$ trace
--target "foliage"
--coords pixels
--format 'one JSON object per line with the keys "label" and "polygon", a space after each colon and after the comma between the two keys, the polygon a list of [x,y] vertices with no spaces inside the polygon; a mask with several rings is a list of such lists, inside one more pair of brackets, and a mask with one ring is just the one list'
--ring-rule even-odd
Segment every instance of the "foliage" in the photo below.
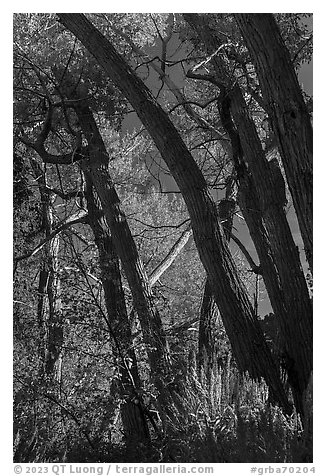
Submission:
{"label": "foliage", "polygon": [[[141,462],[200,463],[254,462],[259,463],[297,463],[305,461],[311,451],[306,445],[302,424],[298,415],[294,414],[287,418],[278,407],[270,404],[268,400],[268,392],[264,383],[255,382],[239,375],[235,368],[229,367],[214,376],[214,393],[199,382],[195,372],[188,374],[185,393],[182,397],[187,403],[182,415],[175,406],[176,417],[168,433],[161,437],[154,436],[152,446],[143,450]],[[69,462],[130,462],[134,461],[130,454],[125,453],[117,426],[109,423],[113,402],[103,388],[97,390],[94,376],[89,372],[86,385],[70,401],[69,408],[74,408],[76,413],[81,419],[82,428],[90,430],[89,434],[95,450],[89,445],[74,422],[63,413],[63,423],[58,423],[50,445],[47,439],[39,441],[38,452],[44,444],[43,455],[34,456],[34,461]],[[31,396],[21,396],[25,406],[17,422],[21,432],[30,435],[29,427],[36,411],[39,418],[51,409],[52,419],[56,419],[53,412],[57,412],[58,419],[61,411],[53,405],[44,407],[44,401]],[[87,398],[87,387],[90,393]],[[49,414],[44,423],[49,420]]]}
{"label": "foliage", "polygon": [[[34,146],[42,135],[51,110],[52,120],[45,145],[50,154],[61,155],[88,149],[85,137],[81,139],[77,115],[64,93],[68,90],[83,92],[79,98],[92,112],[106,149],[109,172],[147,276],[162,262],[191,221],[182,197],[152,141],[136,120],[131,120],[132,127],[127,126],[130,106],[115,86],[108,80],[95,60],[53,14],[15,14],[14,19],[14,248],[15,260],[14,293],[14,456],[16,462],[215,462],[302,462],[311,459],[311,442],[305,432],[299,415],[286,416],[269,398],[266,384],[238,373],[224,326],[218,328],[218,367],[209,382],[200,376],[197,368],[198,326],[206,275],[192,236],[173,262],[151,289],[151,298],[160,317],[169,347],[176,394],[167,426],[158,417],[156,425],[149,420],[150,441],[140,442],[131,452],[120,411],[127,399],[121,388],[121,363],[117,365],[116,348],[122,338],[109,326],[98,247],[87,218],[86,181],[85,168],[72,160],[69,164],[45,164]],[[205,52],[193,32],[179,14],[87,14],[90,20],[115,46],[137,73],[150,85],[159,103],[166,110],[203,174],[208,192],[218,201],[224,198],[227,182],[233,170],[218,112],[219,88],[207,82],[196,82],[186,77],[187,70],[205,59]],[[225,40],[227,64],[241,86],[264,147],[269,147],[270,131],[266,129],[266,113],[252,93],[258,85],[246,50],[231,14],[210,14],[211,24]],[[120,269],[124,299],[132,336],[130,346],[135,350],[141,383],[140,394],[147,411],[156,416],[158,408],[142,333],[134,307],[130,285],[125,270]],[[296,56],[296,63],[310,60],[312,47],[300,14],[278,14],[277,18],[291,54]],[[186,102],[194,109],[189,115],[167,86],[149,72],[150,64],[133,47],[132,43],[147,53],[181,83]],[[230,247],[239,274],[254,304],[265,292],[258,296],[257,279],[235,244]],[[53,375],[45,375],[43,349],[49,342],[54,328],[62,334]],[[270,334],[265,321],[266,337],[274,350],[278,327]],[[307,401],[309,419],[313,399],[309,393]],[[83,218],[69,226],[64,226],[75,216]],[[234,233],[238,233],[239,220],[234,216]],[[41,288],[44,272],[47,277],[47,285]],[[57,249],[53,244],[56,231]],[[155,90],[156,81],[163,83]]]}

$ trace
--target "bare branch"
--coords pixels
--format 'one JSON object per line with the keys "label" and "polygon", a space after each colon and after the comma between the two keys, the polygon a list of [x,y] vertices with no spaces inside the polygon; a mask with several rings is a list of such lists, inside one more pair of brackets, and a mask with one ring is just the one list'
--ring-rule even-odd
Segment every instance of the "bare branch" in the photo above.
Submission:
{"label": "bare branch", "polygon": [[168,75],[166,75],[162,68],[155,63],[144,51],[136,46],[130,37],[112,24],[110,24],[110,28],[117,34],[125,40],[131,47],[134,52],[139,56],[148,58],[148,64],[156,71],[160,78],[168,87],[179,103],[184,109],[191,118],[201,127],[209,130],[214,133],[216,140],[225,139],[218,129],[212,125],[205,119],[198,114],[191,106],[184,95]]}
{"label": "bare branch", "polygon": [[179,103],[172,107],[169,112],[170,113],[172,112],[179,107],[183,107],[188,104],[190,105],[194,105],[199,107],[202,109],[204,109],[212,103],[217,100],[219,99],[216,96],[211,99],[207,100],[206,102],[202,104],[198,102],[189,100],[183,103]]}
{"label": "bare branch", "polygon": [[214,75],[210,74],[195,73],[193,70],[189,70],[186,75],[187,77],[191,79],[195,79],[200,80],[207,81],[215,85],[219,88],[224,88],[225,86],[222,82],[218,81]]}
{"label": "bare branch", "polygon": [[89,434],[82,428],[82,424],[73,412],[70,410],[60,402],[52,395],[48,393],[42,393],[43,396],[51,401],[60,407],[67,415],[71,417],[78,427],[80,432],[86,439],[91,448],[96,452],[96,446],[95,446],[90,438]]}
{"label": "bare branch", "polygon": [[255,263],[249,252],[239,238],[238,238],[231,232],[230,236],[234,242],[238,245],[239,248],[242,252],[246,258],[248,262],[251,267],[251,270],[256,274],[262,274],[261,271],[260,266]]}
{"label": "bare branch", "polygon": [[58,155],[51,154],[47,152],[43,144],[38,140],[34,143],[29,141],[23,136],[18,136],[19,140],[28,147],[36,151],[44,163],[62,165],[67,164],[71,164],[78,161],[85,159],[88,155],[88,147],[80,147],[76,146],[73,151],[66,154]]}
{"label": "bare branch", "polygon": [[156,226],[145,222],[141,220],[134,217],[128,217],[129,220],[133,220],[141,224],[150,228],[155,229],[170,228],[177,229],[184,225],[186,223],[190,221],[190,219],[188,218],[180,223],[176,225],[160,225]]}
{"label": "bare branch", "polygon": [[66,221],[62,224],[58,226],[55,230],[40,242],[34,249],[23,255],[14,258],[15,266],[19,262],[25,259],[29,258],[33,256],[42,249],[44,245],[50,241],[56,236],[63,231],[76,224],[81,223],[88,223],[88,216],[86,212],[82,210],[78,212],[72,216]]}
{"label": "bare branch", "polygon": [[192,233],[189,225],[172,247],[168,253],[158,266],[153,270],[149,277],[149,284],[151,288],[159,279],[164,272],[169,268],[181,251],[187,242]]}
{"label": "bare branch", "polygon": [[45,190],[50,193],[57,195],[64,200],[68,200],[74,198],[84,197],[84,192],[81,190],[74,190],[67,192],[60,191],[60,190],[56,188],[52,188],[46,187],[46,189]]}

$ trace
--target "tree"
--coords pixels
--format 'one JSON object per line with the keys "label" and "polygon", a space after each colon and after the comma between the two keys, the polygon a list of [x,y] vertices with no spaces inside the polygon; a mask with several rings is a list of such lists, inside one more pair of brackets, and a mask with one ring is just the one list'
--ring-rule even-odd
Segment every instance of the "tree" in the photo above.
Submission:
{"label": "tree", "polygon": [[[305,248],[306,255],[311,271],[313,268],[312,239],[313,235],[312,224],[312,168],[313,136],[310,116],[301,91],[292,63],[290,55],[285,45],[275,20],[272,14],[236,14],[235,17],[250,53],[259,79],[265,106],[269,116],[273,130],[278,140],[279,148],[297,216]],[[261,45],[264,45],[264,53],[262,53]]]}
{"label": "tree", "polygon": [[[303,412],[302,399],[308,384],[312,368],[312,309],[305,278],[302,271],[299,254],[294,242],[285,214],[286,197],[284,181],[276,159],[268,162],[259,138],[254,122],[251,118],[239,85],[231,81],[232,62],[222,61],[220,57],[213,53],[223,46],[222,40],[215,34],[216,30],[209,24],[207,16],[201,16],[194,14],[184,14],[185,18],[195,30],[204,44],[208,55],[212,55],[213,79],[207,75],[208,79],[216,84],[220,90],[220,113],[221,121],[231,140],[234,165],[239,183],[239,189],[243,202],[250,202],[251,195],[256,194],[256,199],[249,207],[244,203],[245,212],[249,219],[248,224],[253,223],[248,210],[259,210],[268,236],[268,244],[262,247],[256,246],[261,262],[261,272],[265,280],[274,310],[278,316],[284,338],[284,353],[290,381],[295,397],[298,411]],[[261,230],[257,234],[253,232],[253,239],[261,240],[266,234]],[[266,255],[268,248],[273,262],[268,259]],[[272,281],[281,282],[278,289]],[[251,180],[251,190],[245,184]],[[273,272],[276,265],[277,277]],[[201,78],[206,79],[204,74]],[[273,276],[273,280],[268,277]]]}
{"label": "tree", "polygon": [[[166,115],[154,100],[146,86],[140,81],[104,36],[81,14],[59,14],[60,21],[76,35],[100,63],[116,86],[120,88],[134,108],[153,139],[179,187],[188,209],[191,219],[194,237],[198,250],[224,321],[238,365],[244,371],[248,370],[252,377],[264,377],[276,399],[282,402],[285,408],[289,408],[279,378],[277,370],[243,286],[238,277],[219,225],[215,206],[208,194],[205,181],[194,160]],[[236,338],[240,329],[242,330],[242,339]],[[234,324],[234,316],[239,316],[238,323]],[[103,183],[102,178],[97,176],[98,183]]]}
{"label": "tree", "polygon": [[86,175],[87,188],[86,194],[89,222],[93,232],[95,242],[97,246],[102,279],[101,278],[104,294],[107,313],[107,321],[113,343],[114,352],[116,360],[116,370],[118,377],[118,384],[112,387],[112,395],[121,400],[121,414],[127,447],[131,451],[139,450],[139,445],[148,441],[150,437],[146,418],[142,405],[141,386],[136,357],[133,346],[132,332],[127,310],[120,272],[120,264],[112,240],[111,233],[102,210],[100,201],[96,196],[90,175]]}
{"label": "tree", "polygon": [[[269,127],[260,88],[234,17],[230,14],[91,14],[15,15],[14,80],[15,308],[15,402],[15,461],[195,461],[296,461],[305,459],[304,446],[311,447],[308,424],[311,359],[311,338],[303,339],[302,327],[310,329],[311,306],[298,255],[286,217],[288,196],[283,177],[283,166]],[[275,15],[295,59],[306,57],[305,29],[293,30],[300,16]],[[277,331],[272,335],[260,316],[269,298]],[[296,415],[292,416],[292,401],[306,423],[303,439]],[[43,380],[45,359],[50,379]],[[296,329],[295,315],[299,315],[303,325]],[[41,228],[49,215],[47,231]],[[303,48],[298,57],[295,45]],[[253,242],[243,236],[249,231]]]}

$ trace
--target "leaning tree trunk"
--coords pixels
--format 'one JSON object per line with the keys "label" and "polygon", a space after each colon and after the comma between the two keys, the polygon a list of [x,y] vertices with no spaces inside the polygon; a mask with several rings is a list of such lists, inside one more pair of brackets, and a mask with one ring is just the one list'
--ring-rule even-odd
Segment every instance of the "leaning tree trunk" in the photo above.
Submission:
{"label": "leaning tree trunk", "polygon": [[150,439],[146,417],[143,412],[142,399],[140,392],[140,382],[134,349],[130,323],[128,316],[122,284],[120,270],[119,259],[114,248],[110,231],[99,200],[95,195],[91,179],[86,176],[87,189],[85,194],[88,212],[88,221],[93,233],[98,252],[100,270],[107,314],[107,319],[116,365],[116,372],[120,375],[114,397],[121,401],[121,416],[126,443],[128,451],[135,451],[140,445],[148,443]]}
{"label": "leaning tree trunk", "polygon": [[210,287],[209,281],[206,278],[204,289],[203,296],[200,308],[199,323],[198,350],[198,355],[197,362],[198,372],[201,382],[206,383],[209,390],[212,386],[214,374],[218,372],[219,342],[218,338],[220,333],[219,329],[221,325],[221,317]]}
{"label": "leaning tree trunk", "polygon": [[272,308],[276,315],[282,315],[286,318],[286,310],[284,300],[284,296],[276,266],[274,261],[269,238],[263,220],[261,211],[258,205],[259,199],[251,175],[247,172],[239,182],[237,200],[243,216],[248,227],[249,233],[256,249],[259,260],[259,264],[258,269],[252,269],[256,273],[262,275]]}
{"label": "leaning tree trunk", "polygon": [[191,227],[189,226],[185,229],[164,258],[151,272],[149,276],[149,284],[152,289],[155,283],[159,280],[162,275],[172,264],[178,256],[188,241],[192,233]]}
{"label": "leaning tree trunk", "polygon": [[287,180],[295,208],[308,262],[311,270],[313,269],[313,216],[312,212],[313,196],[312,161],[313,147],[313,134],[310,118],[289,53],[282,38],[277,24],[272,14],[236,14],[235,17],[256,69],[262,92],[273,130],[277,138]]}
{"label": "leaning tree trunk", "polygon": [[[198,347],[198,369],[201,380],[205,380],[209,389],[211,390],[214,374],[218,372],[219,352],[219,337],[222,323],[220,314],[209,284],[208,280],[206,279],[200,311]],[[229,177],[226,187],[225,198],[219,202],[218,207],[219,217],[224,233],[226,239],[229,244],[232,232],[235,207],[233,179]]]}
{"label": "leaning tree trunk", "polygon": [[[206,270],[213,294],[218,304],[229,339],[238,365],[241,371],[248,371],[253,378],[264,377],[276,399],[289,411],[289,405],[280,379],[278,370],[263,335],[246,291],[239,277],[224,236],[220,227],[216,207],[209,194],[206,182],[196,163],[166,114],[155,100],[145,85],[135,74],[106,38],[81,14],[59,14],[60,21],[79,39],[96,59],[106,72],[108,76],[122,92],[133,106],[144,125],[149,132],[178,185],[185,201],[190,215],[194,238],[201,260]],[[106,164],[99,160],[90,165],[92,176],[102,201],[105,212],[108,210],[107,203],[112,202],[118,209],[118,202],[107,182]],[[117,236],[117,242],[123,241],[125,236]]]}
{"label": "leaning tree trunk", "polygon": [[[239,188],[243,195],[245,188],[245,177],[252,182],[251,195],[256,194],[257,203],[250,206],[261,215],[269,244],[268,248],[271,252],[270,266],[262,268],[264,277],[271,295],[273,304],[279,320],[285,346],[282,350],[285,365],[293,392],[297,410],[303,413],[302,399],[308,384],[312,367],[312,307],[305,278],[302,270],[299,253],[294,241],[284,210],[286,204],[285,183],[276,160],[268,162],[261,145],[254,122],[250,116],[239,86],[235,86],[228,93],[228,108],[232,113],[235,127],[233,132],[238,135],[241,153],[243,157],[239,156],[238,161],[245,159],[248,165],[252,176],[252,180],[244,167],[238,181],[242,184]],[[262,265],[268,265],[268,258],[265,250],[260,250],[264,258]],[[277,271],[279,285],[271,281],[275,276],[273,263]],[[247,183],[247,194],[250,194]],[[262,230],[261,238],[265,235]]]}
{"label": "leaning tree trunk", "polygon": [[285,344],[284,355],[284,362],[288,372],[289,380],[292,388],[297,409],[303,414],[302,398],[309,382],[313,361],[312,346],[313,342],[312,327],[312,307],[305,278],[302,270],[298,248],[296,246],[286,217],[284,208],[286,203],[285,184],[277,162],[268,162],[266,158],[253,121],[249,116],[246,105],[239,88],[236,87],[231,95],[231,108],[241,141],[243,152],[251,170],[255,187],[258,193],[259,201],[257,205],[261,210],[273,257],[278,273],[286,312],[278,315],[279,320]]}
{"label": "leaning tree trunk", "polygon": [[80,102],[76,101],[75,110],[79,121],[88,143],[88,157],[80,163],[84,173],[90,177],[101,203],[103,213],[111,232],[114,247],[121,261],[133,298],[133,304],[141,325],[143,337],[148,355],[153,382],[159,392],[157,400],[163,423],[172,410],[173,392],[165,382],[173,382],[170,358],[165,334],[159,313],[155,306],[150,287],[150,283],[142,262],[140,258],[125,215],[120,206],[120,202],[109,172],[109,158],[102,138],[90,109],[85,101]]}
{"label": "leaning tree trunk", "polygon": [[[294,242],[284,209],[286,203],[285,186],[283,178],[277,164],[267,161],[254,123],[251,117],[239,86],[231,84],[226,62],[216,55],[211,60],[214,71],[214,83],[220,88],[219,107],[221,121],[230,138],[233,151],[233,159],[239,186],[239,194],[247,216],[249,219],[248,224],[258,231],[252,234],[257,243],[257,247],[267,290],[270,295],[272,304],[277,313],[286,345],[283,350],[289,378],[293,391],[297,409],[303,413],[302,398],[307,386],[312,368],[312,308],[305,279],[302,271],[299,254]],[[206,17],[195,14],[184,14],[185,18],[195,30],[204,44],[208,54],[214,53],[221,45],[220,39],[211,30]],[[261,216],[264,224],[258,224]]]}

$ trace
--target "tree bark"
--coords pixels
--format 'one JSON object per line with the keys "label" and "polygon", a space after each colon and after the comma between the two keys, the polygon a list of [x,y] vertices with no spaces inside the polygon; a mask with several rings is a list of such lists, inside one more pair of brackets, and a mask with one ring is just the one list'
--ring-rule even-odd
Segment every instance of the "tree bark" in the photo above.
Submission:
{"label": "tree bark", "polygon": [[88,157],[80,163],[85,175],[90,177],[101,203],[104,217],[110,229],[114,247],[121,261],[133,298],[133,304],[140,322],[144,341],[149,359],[152,380],[158,391],[157,400],[163,420],[165,416],[171,410],[171,393],[166,382],[173,382],[168,347],[165,334],[159,313],[155,306],[151,292],[148,278],[127,222],[126,217],[120,206],[120,202],[109,173],[109,158],[103,141],[91,111],[85,101],[76,103],[75,110],[88,143]]}
{"label": "tree bark", "polygon": [[276,22],[272,14],[236,14],[235,17],[254,63],[273,130],[278,140],[279,148],[292,198],[305,248],[306,257],[312,272],[313,266],[313,217],[312,213],[313,197],[312,159],[313,149],[313,134],[310,118],[289,53],[282,38]]}
{"label": "tree bark", "polygon": [[[236,87],[231,95],[231,109],[238,131],[244,155],[252,172],[253,181],[259,199],[256,207],[260,208],[267,233],[273,260],[279,276],[279,289],[277,301],[281,300],[284,305],[284,311],[281,303],[277,303],[277,311],[285,344],[285,362],[298,411],[303,412],[302,399],[308,384],[313,363],[312,337],[312,305],[310,300],[306,281],[302,270],[298,248],[296,247],[285,213],[285,184],[278,165],[267,161],[253,121],[250,117],[240,89]],[[268,275],[273,269],[271,265],[264,273],[268,279]],[[276,289],[272,284],[271,288],[275,293]]]}
{"label": "tree bark", "polygon": [[[109,77],[122,92],[133,106],[144,125],[149,132],[178,185],[185,201],[190,215],[194,238],[201,260],[206,270],[213,294],[218,304],[231,345],[240,370],[247,371],[254,378],[264,377],[276,399],[289,411],[289,405],[279,377],[279,373],[254,313],[244,286],[239,277],[218,221],[218,214],[214,203],[208,192],[207,185],[203,176],[193,158],[166,114],[155,100],[147,88],[103,35],[81,14],[59,14],[60,21],[77,37],[97,60]],[[99,164],[91,171],[105,211],[110,200],[117,207],[118,203],[107,185],[107,177],[104,164]]]}
{"label": "tree bark", "polygon": [[278,273],[273,257],[269,238],[263,220],[261,211],[259,205],[259,199],[251,176],[248,172],[240,181],[237,197],[237,200],[257,252],[259,259],[259,266],[257,272],[262,275],[274,314],[286,316],[286,312],[283,293],[281,289],[280,279]]}
{"label": "tree bark", "polygon": [[[273,306],[279,317],[286,347],[285,351],[289,378],[298,410],[303,413],[302,400],[303,394],[308,384],[312,365],[312,308],[304,275],[302,271],[299,254],[283,209],[286,204],[285,184],[277,163],[267,161],[254,123],[251,117],[239,86],[232,84],[225,61],[216,55],[211,60],[215,76],[215,82],[220,89],[219,106],[221,121],[230,138],[233,151],[233,159],[239,186],[239,194],[253,239],[261,262],[263,276]],[[210,28],[206,17],[193,14],[184,14],[185,18],[195,30],[204,44],[208,54],[212,55],[222,45],[219,39]]]}
{"label": "tree bark", "polygon": [[134,352],[132,336],[121,279],[119,260],[114,248],[110,231],[102,210],[101,204],[94,192],[91,177],[86,177],[87,188],[85,193],[87,204],[89,223],[93,233],[95,242],[98,250],[99,264],[101,271],[101,277],[106,307],[108,324],[116,363],[116,372],[120,375],[114,397],[121,400],[121,416],[127,448],[132,449],[138,448],[140,443],[149,442],[150,438],[146,418],[140,405],[135,404],[135,400],[141,402],[140,389],[140,383],[135,352]]}
{"label": "tree bark", "polygon": [[218,358],[219,348],[218,344],[219,326],[221,323],[221,318],[208,281],[206,278],[202,301],[200,310],[199,323],[198,352],[198,359],[197,357],[198,373],[201,381],[206,383],[209,390],[214,376],[214,375],[218,370]]}
{"label": "tree bark", "polygon": [[[64,338],[63,320],[61,307],[60,292],[60,282],[58,274],[59,235],[50,238],[43,248],[43,255],[42,266],[40,272],[38,292],[38,316],[39,328],[43,337],[43,346],[41,353],[43,364],[43,370],[47,376],[60,382],[60,362]],[[38,183],[42,206],[42,226],[45,232],[45,238],[51,237],[53,230],[52,204],[51,193],[48,191],[45,172],[35,159],[31,159],[30,162],[36,179]]]}
{"label": "tree bark", "polygon": [[[219,365],[219,344],[218,340],[222,324],[221,315],[219,311],[211,289],[208,280],[206,279],[203,297],[200,312],[198,350],[198,368],[201,379],[206,381],[208,388],[211,388],[214,375],[217,373]],[[229,177],[226,187],[225,198],[219,202],[218,206],[219,218],[228,244],[231,237],[235,207],[233,179]]]}

